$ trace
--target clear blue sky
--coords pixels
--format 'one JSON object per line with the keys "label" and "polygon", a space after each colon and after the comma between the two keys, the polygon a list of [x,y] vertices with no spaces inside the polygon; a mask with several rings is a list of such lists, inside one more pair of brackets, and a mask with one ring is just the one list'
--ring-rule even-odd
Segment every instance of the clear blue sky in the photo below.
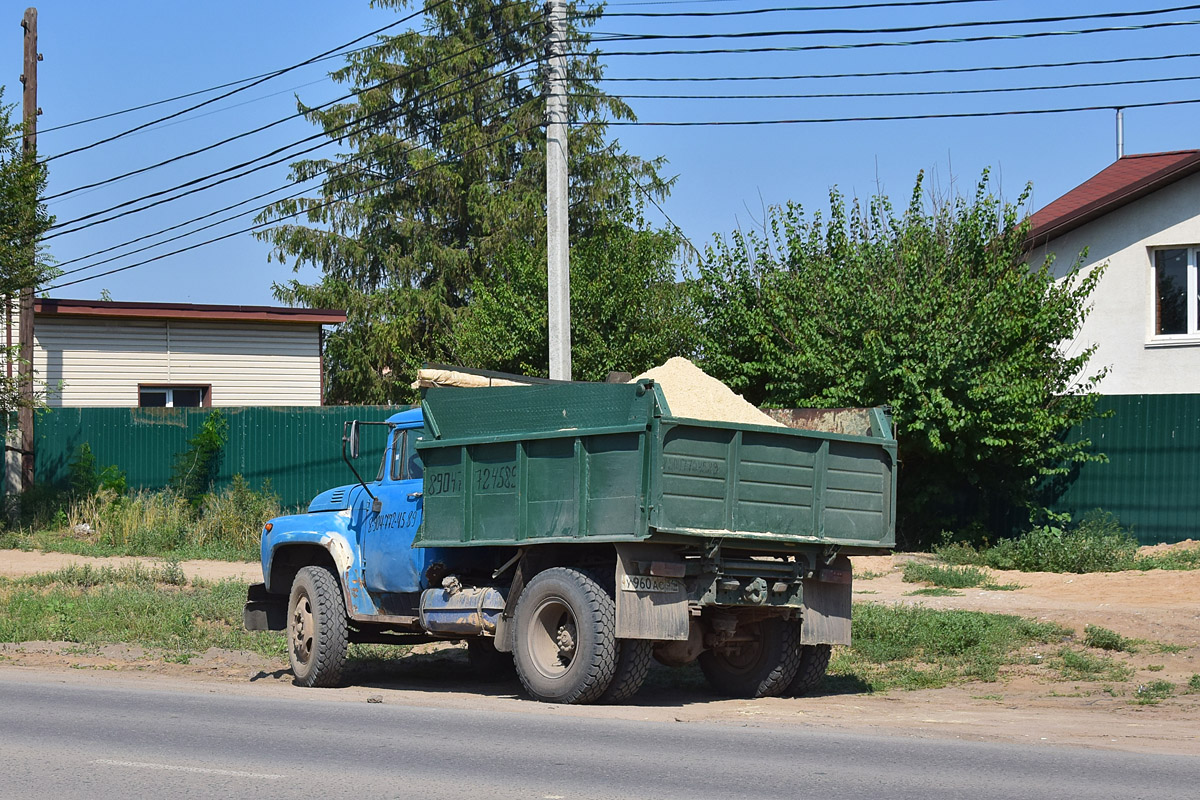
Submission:
{"label": "clear blue sky", "polygon": [[[931,188],[969,193],[983,168],[993,168],[994,188],[1013,199],[1030,180],[1035,210],[1111,163],[1115,153],[1114,113],[1105,112],[967,119],[732,127],[611,129],[628,151],[644,156],[665,155],[678,182],[664,209],[700,248],[716,234],[760,222],[764,205],[794,200],[813,210],[824,206],[831,185],[853,197],[884,191],[902,206],[919,171],[926,170]],[[51,156],[184,107],[183,102],[54,132],[54,126],[277,69],[349,41],[397,18],[397,12],[371,8],[366,0],[210,0],[206,2],[44,0],[40,3],[40,154]],[[609,76],[783,75],[889,71],[1038,63],[1196,52],[1200,24],[1161,29],[1018,40],[768,54],[609,58]],[[642,120],[727,120],[875,116],[1121,104],[1199,98],[1200,79],[1158,84],[951,97],[736,100],[629,100]],[[334,60],[287,74],[186,117],[51,163],[49,194],[125,172],[295,112],[294,94],[315,105],[345,92],[325,78]],[[97,298],[103,288],[118,300],[272,304],[271,283],[292,277],[291,267],[267,262],[267,246],[245,236],[51,293],[56,297]],[[703,20],[603,19],[596,30],[628,33],[885,27],[1165,8],[1189,3],[1106,0],[981,0],[971,3],[923,8],[824,11]],[[970,74],[730,83],[605,83],[612,93],[725,94],[902,91],[1025,86],[1200,75],[1200,57],[1157,62]],[[61,263],[214,210],[288,182],[285,163],[177,202],[48,241],[51,252]],[[306,121],[295,120],[210,153],[50,204],[62,222],[251,158],[316,132]],[[1155,17],[874,35],[791,36],[763,39],[606,43],[604,49],[683,49],[925,39],[1037,30],[1068,30],[1167,20],[1200,20],[1200,8]],[[1200,105],[1126,110],[1126,153],[1200,147]],[[22,42],[20,22],[26,3],[3,4],[4,102],[19,103]],[[796,3],[738,0],[731,2],[612,5],[610,11],[713,11],[793,5],[847,5],[853,0],[812,0]],[[249,224],[245,218],[189,239],[106,265],[109,269]]]}

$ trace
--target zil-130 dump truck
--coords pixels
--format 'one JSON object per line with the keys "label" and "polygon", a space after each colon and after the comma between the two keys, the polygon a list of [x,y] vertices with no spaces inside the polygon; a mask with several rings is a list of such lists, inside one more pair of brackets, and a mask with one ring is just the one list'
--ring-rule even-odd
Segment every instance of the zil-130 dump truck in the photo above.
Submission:
{"label": "zil-130 dump truck", "polygon": [[[644,380],[626,384],[554,383],[481,389],[436,387],[425,391],[421,407],[391,415],[377,477],[322,492],[303,514],[275,518],[265,525],[261,545],[264,582],[250,587],[244,622],[251,630],[286,630],[291,667],[300,686],[330,686],[340,683],[349,642],[467,641],[469,661],[480,669],[513,669],[532,698],[555,703],[625,702],[639,690],[653,659],[677,667],[697,660],[709,683],[722,694],[743,697],[805,693],[822,680],[832,644],[850,642],[851,572],[848,555],[880,552],[893,546],[896,445],[885,413],[871,409],[868,436],[674,417],[660,383]],[[361,423],[346,423],[342,447],[350,466],[358,453]]]}

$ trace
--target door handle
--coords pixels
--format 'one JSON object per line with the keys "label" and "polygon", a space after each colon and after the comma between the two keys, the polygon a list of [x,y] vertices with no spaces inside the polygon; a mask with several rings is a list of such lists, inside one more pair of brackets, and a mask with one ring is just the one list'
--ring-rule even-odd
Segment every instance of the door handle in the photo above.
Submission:
{"label": "door handle", "polygon": [[407,495],[407,499],[410,501],[414,501],[419,499],[423,497],[423,492],[417,491]]}

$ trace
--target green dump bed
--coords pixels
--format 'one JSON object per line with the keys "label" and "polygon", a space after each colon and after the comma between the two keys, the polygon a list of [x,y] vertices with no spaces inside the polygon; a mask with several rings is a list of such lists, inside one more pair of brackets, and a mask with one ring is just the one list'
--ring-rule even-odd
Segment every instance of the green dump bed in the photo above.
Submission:
{"label": "green dump bed", "polygon": [[659,386],[645,382],[637,384],[558,384],[486,388],[433,388],[424,395],[425,440],[417,444],[424,463],[424,522],[416,540],[419,546],[503,545],[578,541],[615,542],[677,537],[736,538],[784,546],[803,543],[838,544],[849,547],[893,547],[896,445],[884,414],[873,410],[870,437],[765,426],[673,418]]}

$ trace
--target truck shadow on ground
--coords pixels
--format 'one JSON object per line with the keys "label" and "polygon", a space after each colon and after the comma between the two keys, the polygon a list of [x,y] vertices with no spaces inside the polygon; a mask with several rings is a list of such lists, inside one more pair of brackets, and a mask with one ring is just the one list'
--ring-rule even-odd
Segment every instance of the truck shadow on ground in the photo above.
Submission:
{"label": "truck shadow on ground", "polygon": [[[447,648],[430,653],[409,653],[404,655],[351,657],[347,662],[344,684],[366,688],[444,693],[471,693],[497,698],[528,699],[514,670],[505,670],[489,675],[480,674],[468,662],[464,648]],[[654,663],[641,691],[622,705],[649,707],[679,707],[729,698],[710,687],[697,664],[680,667],[667,667]],[[855,675],[838,675],[829,677],[823,686],[807,696],[871,694],[870,685]]]}

